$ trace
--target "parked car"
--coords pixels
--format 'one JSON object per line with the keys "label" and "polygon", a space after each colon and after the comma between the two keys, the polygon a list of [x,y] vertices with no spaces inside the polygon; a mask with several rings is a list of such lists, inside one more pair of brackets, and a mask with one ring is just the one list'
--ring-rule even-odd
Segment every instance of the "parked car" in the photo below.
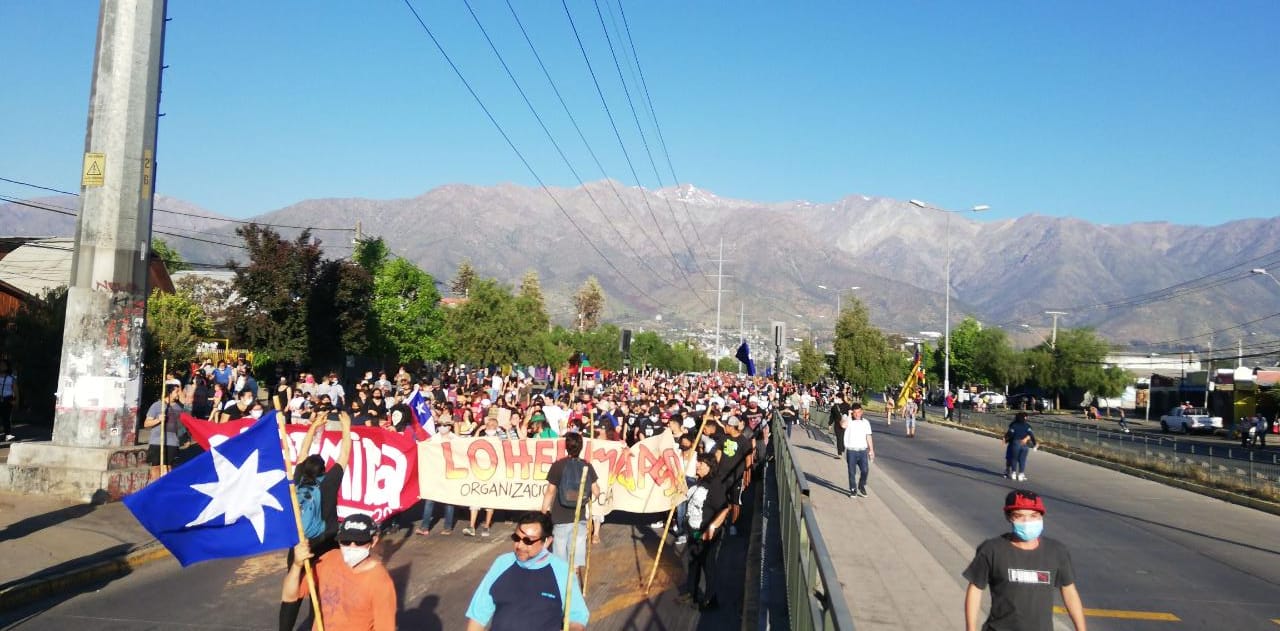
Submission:
{"label": "parked car", "polygon": [[985,391],[978,394],[976,398],[979,400],[984,401],[989,406],[1004,406],[1006,402],[1006,398],[1004,394],[992,391]]}
{"label": "parked car", "polygon": [[1035,395],[1031,393],[1016,393],[1009,396],[1007,400],[1007,404],[1010,409],[1018,410],[1039,411],[1043,412],[1053,408],[1051,399]]}
{"label": "parked car", "polygon": [[1178,431],[1189,434],[1196,432],[1211,432],[1224,427],[1222,418],[1210,416],[1205,409],[1192,407],[1186,408],[1179,406],[1171,409],[1169,413],[1161,417],[1160,424],[1163,432]]}

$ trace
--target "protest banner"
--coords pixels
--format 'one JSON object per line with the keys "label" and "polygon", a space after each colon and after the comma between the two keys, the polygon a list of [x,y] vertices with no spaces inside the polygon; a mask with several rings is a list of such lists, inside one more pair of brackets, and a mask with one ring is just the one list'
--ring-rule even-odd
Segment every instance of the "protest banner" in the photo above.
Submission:
{"label": "protest banner", "polygon": [[[494,438],[455,438],[418,443],[418,472],[422,498],[450,504],[507,510],[540,510],[547,485],[546,475],[552,463],[566,455],[563,438],[505,440]],[[601,484],[601,496],[593,499],[592,515],[603,515],[613,510],[641,513],[666,511],[683,500],[686,489],[677,447],[670,432],[646,439],[629,448],[623,441],[588,440],[583,456],[595,469]]]}
{"label": "protest banner", "polygon": [[[351,458],[340,489],[338,505],[339,518],[355,513],[369,514],[376,521],[381,521],[415,504],[419,497],[417,468],[418,456],[414,440],[401,434],[374,427],[353,427]],[[194,439],[205,449],[217,445],[249,428],[255,420],[251,418],[223,423],[214,423],[183,414],[182,421]],[[328,467],[337,459],[342,436],[340,431],[328,430],[314,439],[309,454],[299,454],[300,459],[312,454],[321,454]],[[286,429],[295,453],[299,451],[308,429],[307,425],[288,425]]]}

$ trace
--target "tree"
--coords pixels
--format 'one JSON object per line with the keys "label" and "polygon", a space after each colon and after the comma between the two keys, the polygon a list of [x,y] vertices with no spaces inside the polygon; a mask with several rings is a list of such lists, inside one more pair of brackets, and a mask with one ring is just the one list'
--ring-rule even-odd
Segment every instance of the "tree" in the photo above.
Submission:
{"label": "tree", "polygon": [[311,238],[310,231],[305,230],[293,241],[286,240],[270,228],[251,223],[235,230],[243,239],[249,254],[248,265],[237,269],[233,286],[238,296],[229,319],[229,327],[236,341],[276,360],[300,364],[308,359],[309,344],[308,327],[309,298],[321,271],[321,244]]}
{"label": "tree", "polygon": [[151,244],[151,249],[155,256],[164,262],[167,272],[170,274],[181,271],[189,270],[192,268],[177,251],[169,246],[165,240],[153,236]]}
{"label": "tree", "polygon": [[0,337],[5,344],[0,355],[10,359],[10,367],[21,379],[21,404],[43,422],[51,422],[57,390],[68,290],[63,286],[51,290],[23,304],[17,312],[6,318],[0,318],[0,325],[6,333]]}
{"label": "tree", "polygon": [[519,337],[520,330],[513,307],[514,300],[509,288],[492,279],[478,279],[470,284],[468,301],[456,308],[449,310],[445,318],[445,330],[453,358],[462,362],[481,365],[506,363],[514,360],[521,350],[522,341]]}
{"label": "tree", "polygon": [[792,371],[793,376],[796,381],[807,384],[816,383],[826,372],[827,368],[824,356],[816,350],[814,341],[811,337],[798,349],[799,357],[797,365]]}
{"label": "tree", "polygon": [[525,272],[518,289],[517,298],[524,313],[529,322],[530,329],[540,332],[548,330],[550,320],[545,308],[545,301],[538,274],[533,269]]}
{"label": "tree", "polygon": [[148,297],[146,327],[148,351],[154,350],[161,359],[167,359],[173,362],[185,362],[197,358],[196,345],[213,334],[213,322],[189,294],[181,293],[168,294],[157,289]]}
{"label": "tree", "polygon": [[185,295],[194,302],[211,322],[213,337],[228,337],[227,328],[228,308],[231,304],[234,291],[233,282],[199,275],[187,275],[174,282],[176,291]]}
{"label": "tree", "polygon": [[1013,349],[1006,333],[1002,329],[991,327],[982,330],[976,335],[971,367],[975,380],[992,386],[1003,385],[1007,386],[1025,381],[1031,373],[1024,355]]}
{"label": "tree", "polygon": [[308,298],[308,354],[313,369],[322,370],[344,365],[346,355],[366,355],[374,348],[377,338],[371,295],[367,288],[374,282],[365,268],[352,261],[326,260],[321,263],[319,274]]}
{"label": "tree", "polygon": [[367,238],[357,241],[353,250],[352,259],[372,277],[376,276],[382,265],[388,260],[390,253],[389,249],[382,237]]}
{"label": "tree", "polygon": [[598,281],[594,276],[590,276],[575,294],[573,300],[579,319],[579,328],[584,331],[594,329],[599,326],[605,303],[605,297],[604,292]]}
{"label": "tree", "polygon": [[1055,347],[1045,343],[1026,352],[1032,383],[1055,395],[1055,406],[1060,406],[1060,395],[1073,390],[1088,391],[1100,394],[1108,392],[1118,394],[1117,389],[1122,389],[1125,382],[1122,370],[1108,370],[1103,362],[1111,346],[1088,328],[1074,328],[1059,331]]}
{"label": "tree", "polygon": [[450,285],[450,290],[456,295],[469,297],[471,289],[477,278],[477,274],[469,259],[464,259],[459,266],[455,276]]}
{"label": "tree", "polygon": [[401,362],[405,361],[438,359],[444,356],[445,346],[440,338],[444,325],[444,315],[440,307],[440,296],[435,287],[435,278],[404,258],[395,258],[380,266],[374,280],[372,310],[375,315],[380,337],[385,340],[391,353]]}
{"label": "tree", "polygon": [[835,329],[835,371],[838,376],[860,390],[881,390],[889,384],[899,380],[901,358],[889,348],[884,334],[870,323],[867,307],[859,300],[855,297],[841,313]]}

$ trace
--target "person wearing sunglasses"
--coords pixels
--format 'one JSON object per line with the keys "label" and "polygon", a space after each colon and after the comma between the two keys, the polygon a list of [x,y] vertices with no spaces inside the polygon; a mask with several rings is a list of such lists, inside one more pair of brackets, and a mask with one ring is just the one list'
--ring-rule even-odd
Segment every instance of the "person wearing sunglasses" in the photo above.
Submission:
{"label": "person wearing sunglasses", "polygon": [[[378,526],[369,515],[354,514],[347,517],[338,530],[336,538],[339,547],[323,554],[314,563],[317,585],[323,586],[322,593],[341,597],[321,598],[320,605],[323,622],[327,629],[367,629],[373,631],[391,631],[395,630],[397,605],[396,588],[386,568],[379,559],[371,554],[378,542]],[[283,584],[280,615],[280,629],[293,629],[303,600],[308,594],[308,584],[303,578],[304,561],[312,557],[309,544],[305,540],[295,546],[293,559]]]}
{"label": "person wearing sunglasses", "polygon": [[528,629],[562,629],[564,620],[565,586],[569,584],[569,628],[578,631],[585,629],[589,619],[589,612],[576,580],[567,580],[570,574],[567,563],[550,551],[553,539],[551,518],[547,513],[529,512],[518,517],[512,536],[513,551],[498,557],[491,566],[474,593],[466,613],[469,631],[524,631]]}

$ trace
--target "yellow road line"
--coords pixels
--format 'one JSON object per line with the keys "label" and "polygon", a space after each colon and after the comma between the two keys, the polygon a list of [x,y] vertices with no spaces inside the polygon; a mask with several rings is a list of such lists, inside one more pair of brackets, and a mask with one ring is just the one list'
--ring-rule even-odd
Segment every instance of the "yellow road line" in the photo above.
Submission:
{"label": "yellow road line", "polygon": [[[1138,611],[1103,609],[1095,609],[1085,608],[1084,612],[1087,617],[1139,620],[1160,621],[1170,621],[1175,622],[1182,620],[1172,613],[1158,612]],[[1055,614],[1067,614],[1066,608],[1056,605],[1053,609]]]}

